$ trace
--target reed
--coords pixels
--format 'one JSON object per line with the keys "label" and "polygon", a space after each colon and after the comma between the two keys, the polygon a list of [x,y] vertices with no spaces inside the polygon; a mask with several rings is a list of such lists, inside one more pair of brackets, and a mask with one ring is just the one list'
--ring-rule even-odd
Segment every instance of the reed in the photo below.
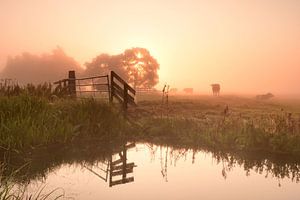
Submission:
{"label": "reed", "polygon": [[15,149],[21,149],[54,143],[64,143],[80,137],[85,137],[97,135],[99,137],[118,136],[123,135],[128,127],[127,123],[119,113],[118,109],[112,107],[106,103],[100,102],[93,99],[79,100],[78,101],[69,99],[66,100],[62,99],[51,102],[46,98],[38,96],[34,96],[27,94],[23,94],[16,96],[4,96],[0,97],[0,145],[2,149],[10,150]]}

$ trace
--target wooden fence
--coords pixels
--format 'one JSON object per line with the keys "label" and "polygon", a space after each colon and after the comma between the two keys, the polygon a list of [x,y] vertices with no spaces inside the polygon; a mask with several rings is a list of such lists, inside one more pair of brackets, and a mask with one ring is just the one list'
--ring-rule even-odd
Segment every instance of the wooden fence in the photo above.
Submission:
{"label": "wooden fence", "polygon": [[110,102],[113,102],[114,97],[115,98],[120,101],[123,105],[124,110],[127,110],[128,106],[128,104],[135,105],[135,101],[134,97],[136,93],[136,91],[130,86],[118,75],[113,71],[111,71],[111,89]]}
{"label": "wooden fence", "polygon": [[[127,110],[128,105],[136,105],[135,101],[135,97],[136,91],[124,80],[117,74],[112,70],[110,76],[110,82],[109,79],[109,75],[94,76],[82,78],[76,78],[75,71],[69,71],[69,77],[66,79],[62,79],[53,83],[58,86],[54,89],[59,93],[63,93],[71,96],[72,97],[82,98],[87,97],[91,97],[95,98],[104,96],[100,94],[105,93],[108,100],[112,103],[115,98],[122,104],[124,110]],[[93,95],[84,95],[87,93],[91,94]]]}

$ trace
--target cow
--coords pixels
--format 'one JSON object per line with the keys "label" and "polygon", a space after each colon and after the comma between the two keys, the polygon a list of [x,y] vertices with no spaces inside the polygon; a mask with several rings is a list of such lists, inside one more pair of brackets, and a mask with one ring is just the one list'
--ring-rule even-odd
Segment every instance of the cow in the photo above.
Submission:
{"label": "cow", "polygon": [[266,93],[268,94],[257,95],[256,98],[258,100],[267,100],[275,96],[271,93]]}
{"label": "cow", "polygon": [[212,90],[214,96],[219,96],[220,92],[220,84],[211,84]]}
{"label": "cow", "polygon": [[187,94],[193,94],[193,88],[184,88],[183,91]]}

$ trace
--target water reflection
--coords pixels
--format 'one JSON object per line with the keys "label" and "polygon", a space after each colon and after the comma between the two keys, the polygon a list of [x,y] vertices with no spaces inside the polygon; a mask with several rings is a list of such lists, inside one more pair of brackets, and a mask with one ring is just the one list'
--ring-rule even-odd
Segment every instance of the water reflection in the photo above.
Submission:
{"label": "water reflection", "polygon": [[155,155],[160,155],[159,159],[161,167],[161,173],[164,180],[168,183],[168,166],[171,165],[176,167],[176,163],[180,160],[187,161],[187,157],[190,156],[190,164],[195,164],[195,160],[197,159],[197,154],[207,154],[205,155],[212,158],[211,162],[222,166],[220,173],[224,179],[228,179],[228,174],[236,168],[241,168],[245,171],[245,175],[249,176],[253,173],[264,175],[265,178],[277,178],[279,187],[280,185],[281,187],[280,180],[286,178],[292,181],[292,182],[299,183],[300,179],[300,162],[299,158],[292,157],[285,155],[275,155],[262,153],[252,152],[244,153],[246,152],[231,152],[213,151],[194,149],[176,147],[162,146],[157,146],[152,144],[148,144],[148,146],[151,150],[152,159],[155,160]]}
{"label": "water reflection", "polygon": [[109,187],[127,183],[134,182],[134,176],[128,177],[128,175],[133,174],[133,168],[138,166],[136,166],[133,161],[128,163],[127,156],[127,151],[130,149],[135,147],[135,143],[130,143],[128,144],[124,144],[120,149],[116,149],[117,152],[113,152],[110,157],[109,160],[98,163],[91,166],[85,165],[84,166],[85,168],[98,177],[106,182],[109,181]]}
{"label": "water reflection", "polygon": [[[242,169],[247,177],[253,173],[262,175],[266,178],[276,178],[280,187],[280,180],[287,179],[297,184],[300,179],[300,163],[299,158],[285,156],[271,155],[253,152],[247,153],[228,152],[216,151],[157,145],[153,144],[140,144],[137,146],[143,146],[143,149],[139,149],[134,142],[114,142],[108,141],[104,143],[94,142],[87,145],[86,141],[69,147],[55,147],[51,149],[37,149],[21,155],[12,153],[3,155],[1,161],[6,166],[3,175],[8,175],[19,169],[15,181],[19,183],[29,183],[33,181],[37,181],[46,182],[48,175],[64,166],[80,166],[87,170],[91,174],[103,181],[107,182],[109,187],[111,187],[127,183],[132,183],[135,181],[133,171],[137,169],[143,170],[146,165],[139,156],[147,153],[144,152],[150,152],[144,159],[148,158],[154,163],[158,162],[160,172],[158,171],[165,182],[170,182],[169,167],[176,167],[178,162],[185,163],[186,166],[193,165],[197,165],[197,159],[207,164],[221,166],[221,170],[216,172],[225,179],[230,179],[230,173],[235,169]],[[212,158],[210,162],[203,161],[202,157]],[[128,159],[128,152],[133,155]],[[135,163],[137,162],[139,167]]]}

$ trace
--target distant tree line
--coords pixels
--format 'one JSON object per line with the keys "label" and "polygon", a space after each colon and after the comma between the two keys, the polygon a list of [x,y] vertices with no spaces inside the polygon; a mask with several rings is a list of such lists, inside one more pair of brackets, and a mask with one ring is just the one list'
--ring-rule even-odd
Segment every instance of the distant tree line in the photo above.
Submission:
{"label": "distant tree line", "polygon": [[106,74],[113,70],[117,73],[130,84],[137,88],[153,88],[159,81],[158,73],[159,65],[157,61],[146,48],[133,48],[125,50],[123,53],[115,55],[101,54],[97,56],[89,62],[85,62],[85,69],[71,57],[65,54],[65,53],[59,46],[49,54],[35,55],[26,52],[20,55],[8,58],[6,65],[0,74],[0,78],[7,78],[16,79],[21,84],[31,83],[36,84],[46,82],[52,82],[61,79],[66,78],[69,70],[75,70],[79,76],[86,76],[102,74]]}

